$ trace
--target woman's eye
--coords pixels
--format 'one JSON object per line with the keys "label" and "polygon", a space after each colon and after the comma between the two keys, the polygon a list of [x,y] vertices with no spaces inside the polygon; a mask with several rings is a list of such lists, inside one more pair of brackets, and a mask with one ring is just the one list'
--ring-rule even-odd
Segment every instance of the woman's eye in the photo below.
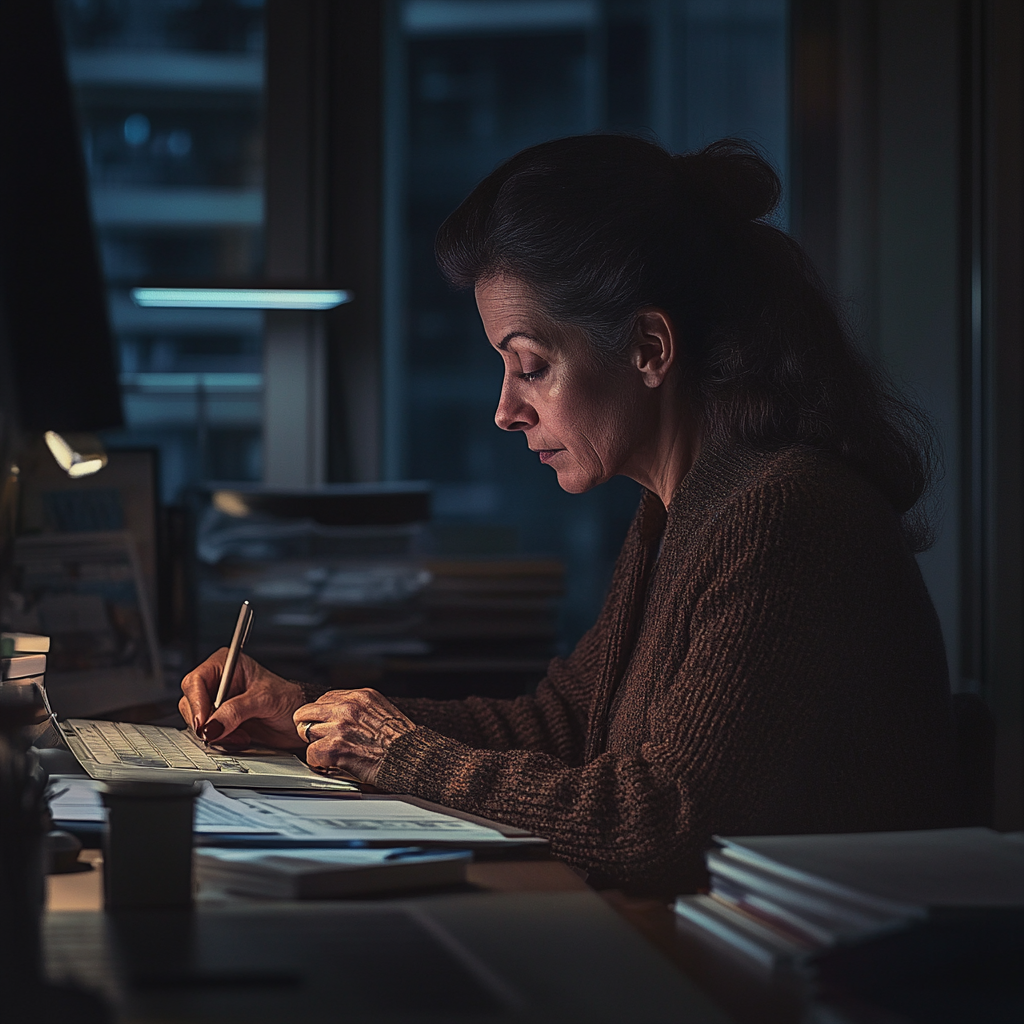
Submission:
{"label": "woman's eye", "polygon": [[517,375],[519,379],[526,381],[533,381],[541,378],[546,371],[548,367],[542,367],[535,370],[521,372]]}

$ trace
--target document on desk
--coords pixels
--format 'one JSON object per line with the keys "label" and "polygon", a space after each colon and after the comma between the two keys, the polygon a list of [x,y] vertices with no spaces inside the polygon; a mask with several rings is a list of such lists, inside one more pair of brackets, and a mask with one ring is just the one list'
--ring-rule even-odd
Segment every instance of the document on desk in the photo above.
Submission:
{"label": "document on desk", "polygon": [[[269,837],[316,842],[379,842],[415,845],[422,842],[495,843],[513,842],[494,829],[397,800],[354,800],[325,797],[293,797],[259,794],[246,790],[233,791],[245,796],[230,797],[206,782],[196,803],[194,833],[201,835]],[[104,823],[107,815],[100,798],[98,781],[77,777],[53,777],[48,793],[54,821]]]}
{"label": "document on desk", "polygon": [[[79,823],[102,823],[106,821],[106,810],[102,804],[99,788],[102,784],[89,778],[71,777],[53,777],[47,792],[52,816],[56,822]],[[194,831],[199,834],[236,835],[257,835],[276,834],[276,830],[261,821],[255,821],[232,801],[220,795],[212,785],[204,783],[203,791],[196,801]]]}
{"label": "document on desk", "polygon": [[229,804],[252,825],[274,830],[280,835],[288,838],[321,841],[325,840],[391,842],[414,844],[425,842],[512,842],[495,829],[430,810],[399,800],[346,800],[327,797],[293,797],[271,794],[255,796],[250,793],[234,798],[215,791],[218,804]]}

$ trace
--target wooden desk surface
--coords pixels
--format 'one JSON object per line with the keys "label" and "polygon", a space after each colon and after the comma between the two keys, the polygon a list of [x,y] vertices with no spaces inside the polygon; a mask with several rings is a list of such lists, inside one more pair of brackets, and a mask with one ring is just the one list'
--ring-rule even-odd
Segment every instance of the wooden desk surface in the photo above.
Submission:
{"label": "wooden desk surface", "polygon": [[[553,860],[529,860],[525,861],[487,861],[470,864],[467,869],[467,880],[469,884],[485,891],[496,892],[521,892],[528,893],[587,891],[589,886],[562,862]],[[102,911],[103,902],[102,881],[102,853],[98,850],[84,850],[78,860],[90,869],[77,873],[49,876],[47,880],[47,911]]]}
{"label": "wooden desk surface", "polygon": [[[633,899],[613,890],[600,893],[610,906],[676,966],[689,979],[740,1024],[797,1024],[802,1018],[802,1004],[797,992],[748,970],[743,962],[727,949],[677,919],[668,905],[654,900]],[[506,893],[556,893],[588,891],[588,885],[564,863],[554,860],[524,860],[516,861],[488,861],[470,864],[467,870],[468,883],[484,891]],[[89,871],[48,877],[48,911],[96,911],[102,909],[102,857],[98,850],[85,850],[79,860],[91,866]]]}

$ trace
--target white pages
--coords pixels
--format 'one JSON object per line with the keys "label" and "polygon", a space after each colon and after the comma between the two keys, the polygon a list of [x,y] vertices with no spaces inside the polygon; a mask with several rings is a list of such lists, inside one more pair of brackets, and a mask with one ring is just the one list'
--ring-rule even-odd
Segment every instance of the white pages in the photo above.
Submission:
{"label": "white pages", "polygon": [[287,838],[317,841],[329,840],[391,842],[415,844],[425,842],[512,842],[495,829],[419,807],[398,799],[352,799],[312,796],[245,795],[234,799],[217,792],[217,797],[252,824],[262,824]]}
{"label": "white pages", "polygon": [[[52,776],[47,793],[54,821],[73,823],[101,823],[106,821],[106,810],[101,801],[100,792],[101,782],[76,776]],[[208,783],[204,783],[203,791],[196,802],[194,832],[198,834],[239,835],[266,834],[273,831],[262,824],[254,823],[233,807],[234,801],[227,801]]]}
{"label": "white pages", "polygon": [[[200,834],[262,835],[315,842],[330,841],[370,841],[413,845],[425,842],[461,843],[465,842],[514,843],[522,840],[507,839],[495,829],[433,811],[396,799],[355,799],[343,796],[327,797],[291,797],[257,794],[244,790],[233,790],[244,795],[237,798],[223,794],[207,781],[196,804],[195,831]],[[53,816],[56,821],[101,822],[105,820],[105,810],[99,798],[99,782],[81,777],[56,776],[51,780],[50,803]]]}
{"label": "white pages", "polygon": [[223,893],[292,899],[332,897],[458,883],[465,880],[465,866],[473,857],[468,851],[424,850],[419,848],[301,849],[296,850],[226,849],[204,847],[197,850],[195,862],[202,895],[215,898]]}

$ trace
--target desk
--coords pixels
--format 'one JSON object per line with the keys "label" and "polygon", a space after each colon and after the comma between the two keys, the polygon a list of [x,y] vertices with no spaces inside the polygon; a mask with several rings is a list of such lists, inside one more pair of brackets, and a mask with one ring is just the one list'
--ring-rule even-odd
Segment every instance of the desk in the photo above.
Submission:
{"label": "desk", "polygon": [[[801,1020],[802,1005],[794,992],[745,970],[742,962],[700,934],[679,924],[668,906],[657,901],[631,899],[613,891],[602,893],[605,903],[671,961],[680,972],[740,1024],[796,1024]],[[590,888],[563,863],[552,860],[529,860],[521,861],[488,861],[469,865],[468,882],[482,892],[498,894],[587,894]],[[48,904],[51,926],[59,916],[65,919],[60,928],[68,929],[66,911],[90,912],[82,918],[83,938],[96,928],[102,905],[101,862],[99,851],[86,850],[81,859],[95,868],[88,872],[50,877],[48,884]],[[110,967],[97,961],[90,971],[101,974]]]}
{"label": "desk", "polygon": [[[487,861],[470,864],[467,869],[467,880],[469,884],[484,891],[533,893],[552,892],[589,892],[589,887],[563,863],[555,860],[526,860],[522,861]],[[79,860],[90,869],[77,873],[49,876],[47,880],[47,912],[80,911],[101,911],[103,904],[102,879],[102,855],[100,850],[83,850]]]}

